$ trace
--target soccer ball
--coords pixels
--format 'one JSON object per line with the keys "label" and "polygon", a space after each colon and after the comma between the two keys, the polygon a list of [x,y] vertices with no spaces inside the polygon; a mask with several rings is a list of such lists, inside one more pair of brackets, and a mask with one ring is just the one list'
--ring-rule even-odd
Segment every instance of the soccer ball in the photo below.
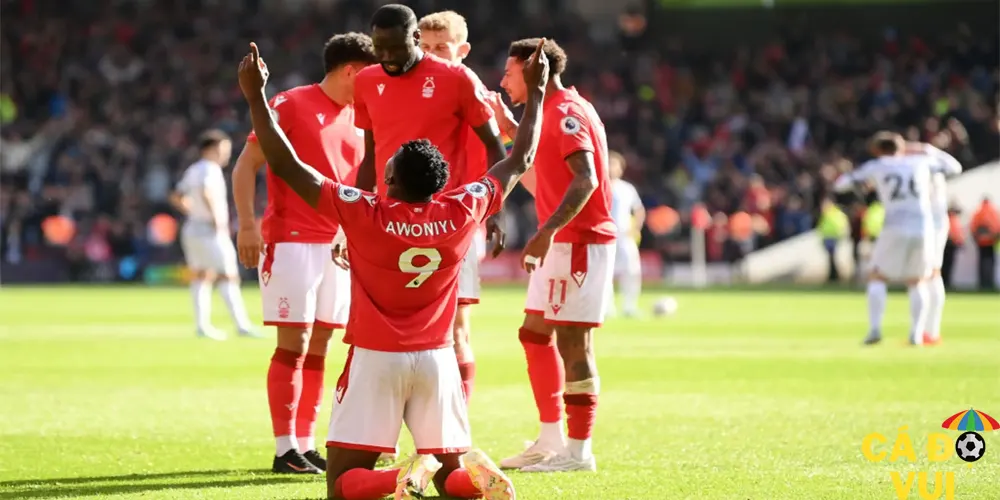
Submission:
{"label": "soccer ball", "polygon": [[669,297],[661,297],[654,302],[653,309],[653,316],[660,316],[673,315],[677,310],[678,304],[675,298],[667,296]]}
{"label": "soccer ball", "polygon": [[975,462],[984,456],[986,447],[984,439],[978,434],[972,431],[961,434],[956,441],[955,448],[956,452],[960,459],[967,462]]}

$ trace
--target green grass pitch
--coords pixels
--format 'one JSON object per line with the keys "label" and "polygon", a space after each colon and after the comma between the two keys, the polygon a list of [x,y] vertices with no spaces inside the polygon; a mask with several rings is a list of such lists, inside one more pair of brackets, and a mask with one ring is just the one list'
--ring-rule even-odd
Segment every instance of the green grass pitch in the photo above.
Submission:
{"label": "green grass pitch", "polygon": [[[1000,499],[1000,433],[985,433],[987,455],[971,467],[954,457],[942,463],[928,463],[922,440],[931,432],[959,433],[940,429],[943,419],[970,406],[1000,418],[1000,299],[995,295],[951,295],[947,304],[943,346],[916,349],[904,345],[908,320],[905,294],[891,294],[883,346],[863,349],[858,343],[866,332],[865,298],[860,291],[731,291],[676,292],[680,310],[671,318],[611,319],[596,337],[603,391],[594,445],[600,471],[594,474],[512,475],[521,499],[861,500],[898,498],[889,472],[953,471],[956,499]],[[270,475],[272,444],[264,387],[273,340],[235,339],[222,343],[194,339],[187,290],[180,288],[7,288],[0,289],[0,498],[34,499],[57,498],[319,499],[325,494],[323,479]],[[474,313],[474,345],[478,359],[478,381],[471,408],[475,444],[497,459],[517,451],[537,432],[536,416],[517,334],[524,294],[523,289],[489,289]],[[888,450],[902,425],[915,442],[918,463],[869,463],[861,454],[862,437],[875,431],[889,437]],[[344,348],[337,344],[328,357],[327,386],[331,388],[343,364]],[[220,300],[215,299],[215,325],[230,329]],[[244,293],[250,311],[259,309],[257,290],[248,287]],[[329,412],[329,390],[317,437],[322,441]],[[658,293],[646,293],[646,311]],[[921,498],[915,484],[909,498]],[[404,434],[404,452],[413,445]]]}

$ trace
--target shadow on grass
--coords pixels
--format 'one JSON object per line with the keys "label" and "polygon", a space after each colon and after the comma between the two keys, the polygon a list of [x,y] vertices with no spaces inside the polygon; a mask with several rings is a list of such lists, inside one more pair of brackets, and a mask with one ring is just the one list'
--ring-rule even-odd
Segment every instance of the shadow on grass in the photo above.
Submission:
{"label": "shadow on grass", "polygon": [[[192,490],[223,487],[229,488],[251,486],[302,482],[311,479],[306,477],[272,474],[267,468],[257,470],[216,470],[124,475],[46,479],[32,479],[4,482],[0,482],[0,499],[52,498],[97,495],[119,495],[137,493],[147,493],[166,490]],[[205,478],[204,480],[189,482],[154,482],[166,479]],[[209,480],[206,476],[219,476]]]}
{"label": "shadow on grass", "polygon": [[61,478],[33,479],[0,482],[0,488],[19,487],[29,485],[49,486],[57,484],[62,485],[115,481],[139,481],[191,477],[242,474],[270,474],[270,469],[245,469],[241,470],[215,470],[183,471],[159,473],[98,476]]}

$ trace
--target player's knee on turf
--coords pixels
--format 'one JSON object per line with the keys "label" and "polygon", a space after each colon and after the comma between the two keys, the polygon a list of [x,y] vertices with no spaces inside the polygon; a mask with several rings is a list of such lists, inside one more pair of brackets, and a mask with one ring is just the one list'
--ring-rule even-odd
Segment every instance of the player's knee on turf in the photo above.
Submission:
{"label": "player's knee on turf", "polygon": [[435,454],[434,456],[442,466],[435,474],[433,478],[434,485],[439,493],[443,495],[447,494],[445,487],[446,480],[451,473],[463,466],[460,459],[463,453],[451,453],[447,454]]}
{"label": "player's knee on turf", "polygon": [[327,499],[337,499],[342,498],[337,493],[336,483],[340,476],[346,472],[353,469],[360,468],[373,471],[380,452],[376,452],[361,450],[354,450],[331,446],[327,446]]}
{"label": "player's knee on turf", "polygon": [[877,269],[873,269],[873,270],[869,272],[869,275],[868,280],[871,281],[879,281],[883,282],[887,280],[886,279]]}
{"label": "player's knee on turf", "polygon": [[556,326],[556,332],[558,349],[566,367],[566,381],[578,381],[592,379],[597,377],[596,363],[592,345],[592,331],[591,327],[575,326]]}
{"label": "player's knee on turf", "polygon": [[310,329],[306,327],[291,327],[279,326],[277,329],[277,347],[282,349],[301,354],[307,352],[310,340]]}

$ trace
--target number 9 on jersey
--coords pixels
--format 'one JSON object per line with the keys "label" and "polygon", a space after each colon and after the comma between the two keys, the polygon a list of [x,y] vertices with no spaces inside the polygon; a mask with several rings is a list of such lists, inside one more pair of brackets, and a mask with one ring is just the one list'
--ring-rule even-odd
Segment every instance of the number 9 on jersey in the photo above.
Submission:
{"label": "number 9 on jersey", "polygon": [[[439,269],[442,259],[440,252],[436,249],[432,248],[420,248],[414,247],[405,251],[400,255],[398,263],[400,271],[407,273],[417,273],[416,277],[407,283],[406,288],[416,288],[421,286],[433,273]],[[427,260],[421,264],[416,266],[415,261],[422,261]]]}

